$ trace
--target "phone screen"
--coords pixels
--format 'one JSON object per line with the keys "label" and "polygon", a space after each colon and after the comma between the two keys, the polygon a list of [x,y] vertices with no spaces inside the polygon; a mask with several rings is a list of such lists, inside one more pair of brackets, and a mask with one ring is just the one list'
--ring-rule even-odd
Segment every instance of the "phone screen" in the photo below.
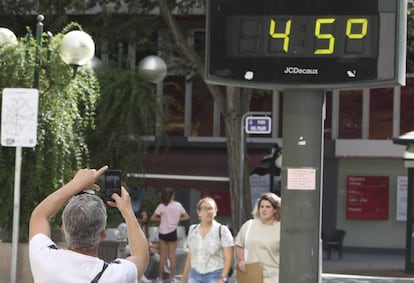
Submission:
{"label": "phone screen", "polygon": [[107,170],[105,174],[105,192],[106,200],[112,200],[111,196],[112,196],[113,193],[118,193],[116,194],[121,195],[121,170]]}

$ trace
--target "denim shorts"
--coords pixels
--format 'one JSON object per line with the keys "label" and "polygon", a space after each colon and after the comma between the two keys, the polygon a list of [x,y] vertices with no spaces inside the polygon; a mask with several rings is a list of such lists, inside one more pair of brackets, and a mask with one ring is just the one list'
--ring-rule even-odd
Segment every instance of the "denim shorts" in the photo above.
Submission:
{"label": "denim shorts", "polygon": [[189,277],[187,283],[217,283],[219,280],[221,276],[222,269],[220,269],[210,272],[203,274],[200,273],[195,270],[196,269],[191,268],[189,275]]}

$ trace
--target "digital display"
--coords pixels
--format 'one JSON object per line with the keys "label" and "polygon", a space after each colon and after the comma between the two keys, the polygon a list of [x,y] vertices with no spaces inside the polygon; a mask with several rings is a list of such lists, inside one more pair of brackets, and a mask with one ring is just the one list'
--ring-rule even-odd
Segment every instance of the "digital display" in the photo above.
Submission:
{"label": "digital display", "polygon": [[407,4],[405,0],[290,0],[255,0],[253,6],[250,0],[209,0],[207,9],[206,82],[228,85],[283,89],[300,87],[326,89],[362,86],[380,86],[404,84],[405,75],[406,23]]}
{"label": "digital display", "polygon": [[283,16],[229,16],[226,20],[226,52],[228,56],[241,57],[321,57],[350,57],[355,56],[367,58],[377,57],[378,35],[378,17],[370,15],[340,16],[305,16],[285,15]]}

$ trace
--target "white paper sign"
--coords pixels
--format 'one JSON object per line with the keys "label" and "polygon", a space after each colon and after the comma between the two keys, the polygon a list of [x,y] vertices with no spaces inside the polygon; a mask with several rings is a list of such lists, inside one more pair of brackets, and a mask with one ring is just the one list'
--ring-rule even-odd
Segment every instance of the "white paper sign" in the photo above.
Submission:
{"label": "white paper sign", "polygon": [[316,190],[316,169],[312,168],[288,168],[287,171],[287,189],[290,190]]}
{"label": "white paper sign", "polygon": [[13,88],[4,88],[2,95],[2,104],[1,127],[1,145],[9,147],[35,147],[37,140],[37,128],[38,106],[38,101],[39,95],[37,89]]}
{"label": "white paper sign", "polygon": [[407,176],[398,176],[397,179],[397,188],[396,193],[397,191],[396,200],[396,220],[399,221],[406,221],[407,219],[407,196],[408,180]]}

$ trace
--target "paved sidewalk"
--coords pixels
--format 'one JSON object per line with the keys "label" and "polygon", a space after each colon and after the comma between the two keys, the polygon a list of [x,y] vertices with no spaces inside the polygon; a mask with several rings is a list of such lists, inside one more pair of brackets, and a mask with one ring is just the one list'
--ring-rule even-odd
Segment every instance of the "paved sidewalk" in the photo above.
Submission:
{"label": "paved sidewalk", "polygon": [[345,252],[342,259],[337,259],[335,254],[331,260],[324,259],[321,272],[326,273],[349,274],[360,275],[385,276],[390,277],[414,277],[414,274],[409,274],[405,273],[405,255],[393,253],[381,253],[367,252],[363,253],[351,252]]}
{"label": "paved sidewalk", "polygon": [[[29,262],[28,251],[28,244],[26,243],[19,244],[18,255],[17,269],[16,276],[16,282],[21,283],[33,283],[33,278],[31,274]],[[0,240],[0,282],[5,283],[10,282],[11,278],[11,257],[12,243],[5,243]]]}
{"label": "paved sidewalk", "polygon": [[[394,282],[408,282],[409,279],[414,278],[414,274],[409,274],[405,273],[405,256],[401,254],[377,253],[367,253],[345,252],[342,259],[337,259],[335,253],[331,260],[324,259],[322,266],[323,273],[327,276],[332,276],[327,274],[347,274],[358,275],[379,276],[399,278],[405,278],[407,281],[394,280]],[[32,283],[33,281],[30,270],[28,256],[28,247],[27,243],[20,243],[18,256],[17,283]],[[0,268],[1,282],[10,282],[11,256],[11,243],[5,243],[0,241]],[[350,281],[330,281],[333,282],[369,282],[362,279],[362,281],[358,280]],[[231,283],[236,281],[232,278]]]}

